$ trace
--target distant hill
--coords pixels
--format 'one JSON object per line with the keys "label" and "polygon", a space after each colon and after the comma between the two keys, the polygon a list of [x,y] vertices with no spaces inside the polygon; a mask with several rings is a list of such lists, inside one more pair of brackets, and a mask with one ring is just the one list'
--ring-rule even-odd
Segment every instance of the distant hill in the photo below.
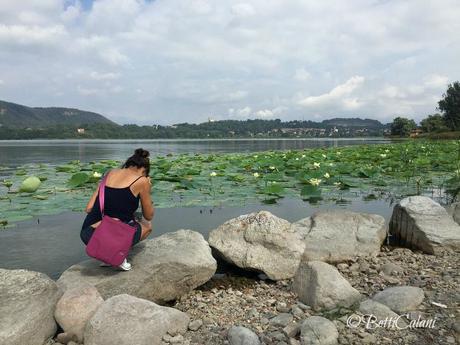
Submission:
{"label": "distant hill", "polygon": [[58,125],[79,125],[96,123],[101,124],[108,124],[117,125],[105,117],[99,114],[93,112],[83,111],[77,109],[52,107],[47,108],[29,107],[4,101],[0,101],[0,127],[17,128],[43,128]]}
{"label": "distant hill", "polygon": [[381,121],[371,119],[351,118],[332,118],[334,119],[323,120],[322,123],[323,124],[327,126],[350,127],[358,127],[377,128],[381,128],[385,126],[380,122]]}

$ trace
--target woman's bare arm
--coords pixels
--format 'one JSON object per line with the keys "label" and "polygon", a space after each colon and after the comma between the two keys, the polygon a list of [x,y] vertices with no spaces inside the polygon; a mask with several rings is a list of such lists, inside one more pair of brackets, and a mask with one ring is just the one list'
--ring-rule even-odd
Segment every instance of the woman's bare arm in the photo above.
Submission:
{"label": "woman's bare arm", "polygon": [[86,206],[86,210],[85,208],[86,213],[90,213],[93,207],[98,194],[98,190],[97,188],[95,192],[94,192]]}
{"label": "woman's bare arm", "polygon": [[152,188],[150,177],[147,177],[143,182],[142,187],[140,193],[140,197],[142,208],[143,217],[147,220],[150,221],[153,219],[154,215],[154,211],[153,202],[151,196],[151,186]]}

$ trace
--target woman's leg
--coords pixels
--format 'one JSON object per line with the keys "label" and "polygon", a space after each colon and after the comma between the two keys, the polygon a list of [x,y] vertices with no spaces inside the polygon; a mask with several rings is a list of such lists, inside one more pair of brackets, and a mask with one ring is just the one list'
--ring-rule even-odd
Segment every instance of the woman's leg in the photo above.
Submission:
{"label": "woman's leg", "polygon": [[80,233],[80,237],[84,244],[87,245],[93,234],[94,230],[95,229],[90,226],[89,226],[82,228]]}
{"label": "woman's leg", "polygon": [[142,218],[139,223],[141,224],[142,232],[140,241],[144,240],[145,239],[149,236],[152,231],[152,227],[151,222],[146,220],[143,218]]}

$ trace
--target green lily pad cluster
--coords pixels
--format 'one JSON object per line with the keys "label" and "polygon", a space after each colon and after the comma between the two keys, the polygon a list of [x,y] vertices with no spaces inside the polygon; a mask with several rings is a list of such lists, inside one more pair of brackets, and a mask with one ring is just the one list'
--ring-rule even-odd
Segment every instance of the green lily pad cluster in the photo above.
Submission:
{"label": "green lily pad cluster", "polygon": [[[460,191],[460,141],[421,141],[417,140],[390,144],[323,148],[299,150],[271,151],[246,153],[176,154],[161,155],[151,158],[152,195],[156,207],[199,206],[228,206],[254,202],[275,203],[281,198],[289,197],[298,198],[310,203],[327,202],[347,203],[356,198],[371,200],[382,198],[398,199],[408,195],[424,193],[444,197],[446,202],[453,200]],[[82,211],[101,177],[107,170],[119,167],[122,162],[114,159],[95,162],[72,161],[58,166],[43,164],[31,164],[14,168],[0,167],[0,226],[7,226],[17,221],[41,215],[60,213],[66,211]]]}

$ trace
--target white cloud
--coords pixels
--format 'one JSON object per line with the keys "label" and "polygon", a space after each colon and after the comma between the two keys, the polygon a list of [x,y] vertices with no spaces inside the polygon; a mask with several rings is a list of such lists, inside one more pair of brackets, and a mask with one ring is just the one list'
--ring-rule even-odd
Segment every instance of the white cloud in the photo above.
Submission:
{"label": "white cloud", "polygon": [[427,76],[424,80],[424,84],[426,87],[433,88],[447,88],[449,78],[446,76],[435,74],[434,74]]}
{"label": "white cloud", "polygon": [[460,4],[458,0],[394,1],[287,0],[283,1],[243,0],[228,2],[213,0],[96,0],[89,7],[79,0],[3,0],[0,9],[0,74],[7,83],[2,85],[2,96],[19,103],[46,105],[68,105],[109,114],[115,120],[125,121],[132,114],[131,122],[166,124],[170,123],[206,121],[208,114],[221,114],[223,118],[278,117],[284,120],[303,118],[320,119],[333,116],[362,116],[388,121],[398,112],[419,118],[433,112],[447,84],[459,78],[460,30]]}
{"label": "white cloud", "polygon": [[[303,106],[308,107],[315,107],[324,105],[328,105],[332,103],[339,102],[344,102],[344,97],[349,95],[364,83],[365,78],[361,76],[353,76],[344,83],[340,84],[335,87],[330,91],[324,94],[317,96],[309,96],[305,98],[300,100],[298,103]],[[357,101],[351,102],[355,104],[358,102]],[[350,100],[345,103],[350,104]]]}
{"label": "white cloud", "polygon": [[0,24],[0,43],[8,45],[47,45],[54,44],[62,40],[67,34],[65,27],[61,25],[43,27],[37,26],[15,25],[6,25]]}
{"label": "white cloud", "polygon": [[272,118],[274,115],[273,111],[268,109],[263,109],[265,110],[260,110],[255,112],[254,115],[259,118]]}
{"label": "white cloud", "polygon": [[227,111],[230,118],[245,119],[249,118],[270,119],[274,118],[279,115],[285,112],[289,108],[281,106],[271,109],[265,109],[253,110],[251,107],[247,106],[246,107],[237,109],[231,108]]}

